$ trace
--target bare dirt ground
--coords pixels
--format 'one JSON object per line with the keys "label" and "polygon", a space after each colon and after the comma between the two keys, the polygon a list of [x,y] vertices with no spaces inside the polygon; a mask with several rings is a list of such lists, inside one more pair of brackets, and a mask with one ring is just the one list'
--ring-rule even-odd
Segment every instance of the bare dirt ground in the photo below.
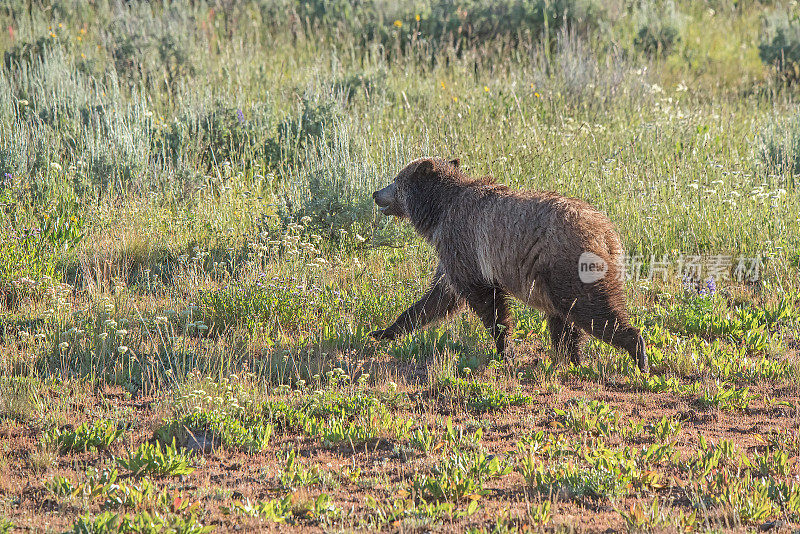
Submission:
{"label": "bare dirt ground", "polygon": [[[641,424],[646,429],[665,418],[680,422],[680,430],[671,437],[675,452],[673,458],[652,463],[645,468],[658,474],[658,482],[646,487],[626,488],[616,497],[570,496],[568,491],[547,494],[527,483],[518,468],[503,476],[488,479],[476,510],[470,514],[407,514],[381,522],[376,519],[376,509],[370,498],[381,504],[405,498],[415,474],[428,473],[447,448],[440,443],[427,453],[410,447],[403,440],[387,435],[361,443],[322,444],[319,438],[294,430],[277,428],[267,449],[258,453],[239,452],[221,447],[196,459],[194,473],[176,477],[150,477],[158,487],[173,493],[175,501],[167,506],[180,510],[181,501],[190,500],[203,524],[221,531],[340,531],[363,530],[460,532],[472,528],[498,531],[535,529],[583,532],[620,532],[632,529],[664,531],[749,530],[791,531],[791,513],[772,513],[763,520],[743,521],[731,508],[703,498],[712,476],[743,476],[746,464],[724,469],[714,467],[705,477],[686,469],[699,452],[701,436],[711,445],[730,442],[747,458],[765,454],[771,435],[785,438],[789,471],[768,474],[776,479],[797,483],[799,475],[796,450],[800,413],[800,397],[795,386],[754,385],[749,392],[754,395],[746,408],[733,410],[704,407],[690,396],[673,392],[651,393],[633,390],[621,380],[596,381],[565,376],[558,385],[545,389],[536,378],[522,378],[518,391],[532,398],[529,403],[476,414],[461,401],[426,386],[402,385],[405,400],[393,411],[396,415],[423,421],[442,432],[449,417],[455,427],[484,430],[478,449],[504,460],[519,457],[518,441],[539,431],[567,438],[572,447],[597,448],[598,439],[609,450],[646,448],[659,440],[646,432],[581,432],[567,426],[556,413],[580,399],[603,401],[619,415],[617,426]],[[69,531],[78,515],[101,511],[102,503],[91,497],[56,497],[47,484],[56,475],[82,481],[88,468],[105,466],[140,443],[151,440],[166,416],[164,397],[128,399],[121,391],[111,389],[82,397],[74,406],[73,426],[102,412],[125,413],[129,430],[106,451],[82,452],[53,456],[52,464],[41,466],[41,432],[36,426],[5,419],[0,427],[3,451],[0,493],[13,522],[20,531]],[[300,508],[323,492],[328,494],[337,511],[324,517],[298,513],[282,523],[230,513],[230,503],[267,501],[287,495]],[[289,489],[279,481],[284,465],[279,452],[294,449],[303,466],[319,466],[321,482]],[[636,528],[620,512],[629,513],[655,499],[661,504],[660,519]],[[545,501],[553,502],[545,524],[536,525],[530,509]],[[687,525],[668,524],[680,514],[697,513],[695,522]],[[520,361],[513,364],[520,370],[533,363]]]}

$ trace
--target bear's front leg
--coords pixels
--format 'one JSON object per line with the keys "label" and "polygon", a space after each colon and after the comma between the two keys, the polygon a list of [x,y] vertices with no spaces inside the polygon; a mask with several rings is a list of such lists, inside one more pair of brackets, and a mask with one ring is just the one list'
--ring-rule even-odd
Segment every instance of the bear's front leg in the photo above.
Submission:
{"label": "bear's front leg", "polygon": [[434,283],[422,298],[401,314],[395,322],[384,330],[377,330],[370,333],[372,337],[378,340],[393,340],[414,330],[436,321],[443,319],[459,310],[464,305],[464,299],[455,293],[442,276],[436,276]]}
{"label": "bear's front leg", "polygon": [[496,286],[472,287],[467,294],[467,302],[483,322],[484,326],[490,331],[495,342],[498,354],[510,356],[509,340],[514,328],[514,321],[510,306],[510,294],[505,290]]}

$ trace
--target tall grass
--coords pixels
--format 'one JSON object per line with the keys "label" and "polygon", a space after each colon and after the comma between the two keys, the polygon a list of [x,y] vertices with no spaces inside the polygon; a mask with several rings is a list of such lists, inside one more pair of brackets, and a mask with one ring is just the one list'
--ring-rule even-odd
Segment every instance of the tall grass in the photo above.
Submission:
{"label": "tall grass", "polygon": [[[710,13],[683,2],[674,3],[674,20],[654,21],[651,7],[583,2],[490,2],[358,3],[353,11],[343,5],[283,0],[238,3],[69,1],[46,4],[15,0],[1,7],[0,128],[0,200],[0,260],[42,254],[14,244],[53,216],[63,223],[47,244],[46,274],[35,260],[27,271],[0,269],[4,307],[4,370],[10,373],[82,376],[153,389],[193,368],[221,374],[245,363],[265,368],[302,357],[321,361],[343,351],[374,354],[364,334],[393,315],[424,286],[432,255],[407,228],[377,215],[369,195],[411,159],[425,154],[458,157],[471,174],[491,174],[507,185],[557,191],[589,200],[615,220],[628,251],[644,262],[687,254],[763,256],[767,273],[788,287],[796,284],[798,213],[796,122],[780,118],[796,112],[795,89],[760,63],[749,23],[763,16],[758,4]],[[454,329],[469,342],[483,339],[482,331],[467,319]],[[262,277],[286,285],[265,300],[254,284]],[[709,17],[728,30],[723,43],[708,31]],[[20,278],[32,278],[36,291],[21,292]],[[232,298],[242,288],[253,293],[252,302]],[[109,298],[120,305],[112,313],[103,311]],[[101,339],[106,319],[118,324]]]}

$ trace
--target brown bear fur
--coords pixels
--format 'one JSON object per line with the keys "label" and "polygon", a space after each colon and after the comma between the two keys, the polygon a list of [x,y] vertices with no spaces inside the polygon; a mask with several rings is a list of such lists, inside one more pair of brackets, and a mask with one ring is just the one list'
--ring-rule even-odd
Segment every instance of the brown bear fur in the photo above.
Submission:
{"label": "brown bear fur", "polygon": [[[389,327],[372,333],[376,339],[392,339],[459,311],[466,304],[475,311],[492,335],[498,351],[504,353],[509,349],[508,338],[514,330],[509,300],[514,297],[546,314],[554,347],[580,364],[583,345],[590,334],[614,346],[627,350],[642,371],[647,371],[648,365],[644,342],[638,330],[631,325],[625,304],[621,260],[623,251],[620,239],[609,219],[586,202],[549,192],[516,191],[489,178],[472,179],[462,171],[457,160],[423,158],[410,162],[388,186],[374,193],[373,197],[383,213],[409,219],[415,229],[435,248],[439,262],[430,290]],[[586,284],[579,277],[579,259],[584,252],[591,252],[607,264],[606,276]]]}

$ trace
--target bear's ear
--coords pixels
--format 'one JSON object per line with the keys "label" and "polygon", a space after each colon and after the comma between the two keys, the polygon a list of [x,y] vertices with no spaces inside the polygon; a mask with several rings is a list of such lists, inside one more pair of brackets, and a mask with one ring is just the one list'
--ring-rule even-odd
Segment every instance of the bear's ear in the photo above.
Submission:
{"label": "bear's ear", "polygon": [[457,158],[450,160],[450,164],[455,167],[458,168],[460,167],[460,159],[458,158]]}

